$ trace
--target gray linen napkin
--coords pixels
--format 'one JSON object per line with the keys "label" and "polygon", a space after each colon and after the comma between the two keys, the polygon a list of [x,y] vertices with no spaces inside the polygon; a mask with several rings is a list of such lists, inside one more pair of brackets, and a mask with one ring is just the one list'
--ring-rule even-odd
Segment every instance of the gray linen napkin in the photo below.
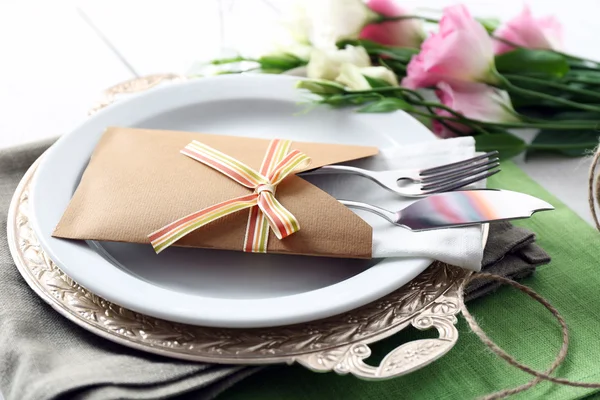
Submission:
{"label": "gray linen napkin", "polygon": [[[83,400],[184,398],[189,399],[211,399],[235,383],[261,369],[257,367],[228,366],[180,361],[133,350],[98,337],[73,324],[54,311],[31,291],[16,269],[8,249],[5,229],[0,228],[0,389],[6,400],[27,400],[70,399]],[[532,274],[536,266],[549,261],[548,257],[536,244],[532,233],[505,223],[492,225],[484,259],[484,270],[514,278],[521,278]],[[7,210],[13,193],[20,179],[26,170],[53,141],[45,141],[7,150],[0,150],[0,223],[2,227],[6,225]],[[496,289],[497,285],[476,281],[468,289],[467,299],[479,297]]]}
{"label": "gray linen napkin", "polygon": [[[534,233],[523,228],[513,226],[508,222],[499,222],[490,224],[489,237],[484,252],[482,264],[482,271],[516,280],[523,279],[532,275],[537,267],[550,262],[550,257],[541,247],[534,243],[535,239]],[[465,302],[481,297],[494,291],[503,284],[495,281],[474,280],[465,288]]]}
{"label": "gray linen napkin", "polygon": [[80,328],[59,315],[31,291],[15,267],[7,245],[5,228],[8,207],[13,193],[22,175],[53,141],[46,141],[7,150],[0,150],[0,264],[0,389],[6,400],[85,399],[156,399],[169,398],[192,391],[197,391],[195,399],[210,399],[229,386],[259,369],[180,361],[133,350],[100,338]]}

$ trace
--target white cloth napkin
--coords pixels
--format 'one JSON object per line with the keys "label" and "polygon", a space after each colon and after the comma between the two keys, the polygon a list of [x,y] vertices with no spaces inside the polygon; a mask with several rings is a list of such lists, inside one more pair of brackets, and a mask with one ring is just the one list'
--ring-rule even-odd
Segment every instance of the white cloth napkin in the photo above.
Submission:
{"label": "white cloth napkin", "polygon": [[[416,232],[396,226],[376,215],[362,211],[354,211],[373,227],[373,258],[406,257],[430,258],[475,271],[480,271],[483,255],[481,227],[457,228]],[[475,155],[475,144],[472,137],[456,138],[383,149],[377,156],[357,161],[351,165],[373,170],[383,170],[411,168],[423,169],[470,158]],[[392,211],[397,211],[418,200],[401,197],[362,177],[347,175],[319,175],[305,178],[336,198],[360,201],[379,206]],[[483,187],[485,183],[479,183],[477,187]]]}

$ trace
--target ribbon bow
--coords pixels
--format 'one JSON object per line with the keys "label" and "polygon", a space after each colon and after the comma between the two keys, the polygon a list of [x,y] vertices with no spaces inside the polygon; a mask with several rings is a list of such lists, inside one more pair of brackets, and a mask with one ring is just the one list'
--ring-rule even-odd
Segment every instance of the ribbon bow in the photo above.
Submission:
{"label": "ribbon bow", "polygon": [[270,142],[259,173],[243,163],[211,147],[194,140],[180,152],[220,172],[244,186],[255,191],[253,193],[222,202],[186,216],[156,231],[148,236],[155,251],[159,253],[187,234],[209,223],[232,213],[245,209],[250,208],[244,246],[245,252],[267,252],[268,228],[270,226],[277,238],[282,239],[298,231],[300,227],[296,219],[275,197],[276,186],[287,176],[297,170],[306,167],[310,162],[310,158],[297,150],[289,151],[292,141],[275,139]]}

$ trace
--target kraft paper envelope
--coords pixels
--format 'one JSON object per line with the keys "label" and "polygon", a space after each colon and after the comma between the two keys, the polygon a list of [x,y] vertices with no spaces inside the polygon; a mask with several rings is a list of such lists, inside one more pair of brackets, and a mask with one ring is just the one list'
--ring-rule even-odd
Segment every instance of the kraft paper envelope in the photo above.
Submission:
{"label": "kraft paper envelope", "polygon": [[[52,236],[70,239],[149,243],[148,234],[182,217],[218,203],[253,192],[223,174],[179,152],[194,139],[238,159],[258,171],[270,140],[170,131],[111,127],[104,133],[95,150],[70,203],[55,230]],[[297,176],[289,176],[277,186],[276,197],[299,221],[301,230],[279,241],[270,229],[267,252],[355,258],[371,258],[372,244],[372,227],[326,193]],[[175,246],[222,249],[242,251],[249,210],[242,210],[204,226],[179,240]],[[333,144],[293,142],[291,148],[303,152],[313,159],[308,169],[375,155],[378,148]]]}

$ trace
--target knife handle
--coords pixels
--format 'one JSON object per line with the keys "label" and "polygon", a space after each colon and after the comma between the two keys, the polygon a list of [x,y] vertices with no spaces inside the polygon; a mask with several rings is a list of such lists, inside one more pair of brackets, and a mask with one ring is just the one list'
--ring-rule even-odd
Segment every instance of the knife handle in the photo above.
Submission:
{"label": "knife handle", "polygon": [[350,208],[364,210],[373,213],[382,217],[392,223],[398,225],[398,213],[392,212],[388,210],[372,205],[365,203],[356,201],[339,199],[338,201],[346,206]]}

